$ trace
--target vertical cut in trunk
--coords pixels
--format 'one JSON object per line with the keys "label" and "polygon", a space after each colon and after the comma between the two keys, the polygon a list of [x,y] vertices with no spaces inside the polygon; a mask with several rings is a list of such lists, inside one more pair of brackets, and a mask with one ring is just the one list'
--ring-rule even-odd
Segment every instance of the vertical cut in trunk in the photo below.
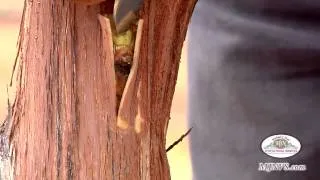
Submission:
{"label": "vertical cut in trunk", "polygon": [[56,0],[30,1],[26,0],[21,26],[19,42],[19,65],[17,69],[17,94],[12,113],[13,117],[8,135],[13,152],[11,159],[15,179],[166,179],[170,179],[169,169],[166,156],[165,141],[167,126],[170,116],[170,111],[178,70],[182,46],[186,35],[187,28],[196,0],[145,0],[139,14],[144,23],[142,32],[135,85],[136,92],[130,94],[131,105],[126,104],[132,112],[127,118],[128,126],[124,128],[118,127],[116,114],[115,77],[112,48],[103,43],[112,35],[104,35],[98,19],[101,9],[112,6],[113,2],[107,1],[101,4],[88,6],[68,0]]}

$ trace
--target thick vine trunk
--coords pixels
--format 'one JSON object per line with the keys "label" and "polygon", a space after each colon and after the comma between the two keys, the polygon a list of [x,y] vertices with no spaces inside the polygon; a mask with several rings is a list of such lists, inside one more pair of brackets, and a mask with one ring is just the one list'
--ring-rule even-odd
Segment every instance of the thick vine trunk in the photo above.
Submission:
{"label": "thick vine trunk", "polygon": [[18,83],[16,100],[14,105],[12,126],[10,126],[10,143],[13,150],[12,163],[15,179],[166,179],[170,179],[168,164],[165,149],[165,141],[167,125],[170,118],[170,109],[176,81],[181,51],[187,28],[196,0],[145,0],[141,12],[141,17],[144,21],[137,79],[137,91],[132,97],[132,108],[134,113],[130,119],[128,128],[123,129],[117,126],[117,120],[115,110],[115,85],[112,52],[105,47],[101,29],[97,16],[103,8],[99,5],[87,6],[64,0],[26,1],[21,27],[19,55],[20,63],[17,71]]}

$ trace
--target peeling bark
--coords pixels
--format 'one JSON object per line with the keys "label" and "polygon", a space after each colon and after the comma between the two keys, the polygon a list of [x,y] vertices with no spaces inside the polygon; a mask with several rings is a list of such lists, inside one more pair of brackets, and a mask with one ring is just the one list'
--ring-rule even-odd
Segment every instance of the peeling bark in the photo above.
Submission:
{"label": "peeling bark", "polygon": [[[19,42],[19,65],[17,71],[18,83],[16,99],[13,109],[13,124],[9,137],[14,156],[12,163],[15,179],[170,179],[169,169],[166,156],[165,141],[167,126],[170,116],[170,111],[177,75],[182,46],[186,35],[187,28],[196,0],[145,0],[139,16],[144,22],[139,60],[139,66],[137,70],[137,92],[132,98],[132,107],[134,114],[130,116],[128,128],[122,129],[117,126],[117,120],[115,110],[116,104],[114,71],[111,53],[103,44],[103,37],[97,16],[101,10],[101,5],[87,6],[70,1],[60,0],[30,1],[26,0],[24,14],[22,21]],[[138,123],[140,128],[138,133],[135,128]]]}

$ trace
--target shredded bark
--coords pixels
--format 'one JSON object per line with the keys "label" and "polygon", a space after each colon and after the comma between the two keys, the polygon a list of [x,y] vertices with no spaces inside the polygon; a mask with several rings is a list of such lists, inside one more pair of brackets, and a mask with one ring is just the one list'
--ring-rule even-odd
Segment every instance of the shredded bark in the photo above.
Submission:
{"label": "shredded bark", "polygon": [[12,126],[9,133],[10,140],[9,145],[14,153],[14,157],[10,157],[14,170],[14,179],[117,179],[124,180],[132,178],[150,180],[156,179],[167,180],[171,179],[165,149],[166,129],[170,115],[170,111],[177,77],[182,46],[185,38],[189,21],[197,0],[144,0],[139,16],[143,21],[143,28],[141,32],[140,54],[136,58],[140,64],[135,68],[135,79],[131,85],[131,91],[126,93],[126,99],[123,104],[125,110],[122,114],[128,124],[126,129],[119,127],[116,112],[116,96],[113,46],[111,31],[103,31],[97,18],[102,9],[100,5],[87,6],[70,1],[60,0],[34,1],[25,0],[25,9],[20,29],[18,62],[17,67],[17,94],[13,109]]}

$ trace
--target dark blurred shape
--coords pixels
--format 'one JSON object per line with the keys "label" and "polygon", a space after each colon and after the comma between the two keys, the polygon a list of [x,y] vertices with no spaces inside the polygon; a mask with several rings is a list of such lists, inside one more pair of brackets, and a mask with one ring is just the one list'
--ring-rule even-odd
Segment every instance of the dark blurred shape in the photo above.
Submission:
{"label": "dark blurred shape", "polygon": [[[194,131],[190,134],[194,180],[320,180],[320,172],[317,167],[320,155],[320,135],[319,131],[320,123],[320,46],[320,1],[312,0],[273,1],[269,0],[199,0],[192,19],[189,34],[189,122]],[[261,150],[261,142],[267,137],[275,134],[287,134],[297,138],[302,145],[301,151],[293,157],[282,159],[278,159],[267,156]],[[307,172],[272,172],[268,173],[258,171],[258,162],[288,162],[292,164],[307,164]]]}

